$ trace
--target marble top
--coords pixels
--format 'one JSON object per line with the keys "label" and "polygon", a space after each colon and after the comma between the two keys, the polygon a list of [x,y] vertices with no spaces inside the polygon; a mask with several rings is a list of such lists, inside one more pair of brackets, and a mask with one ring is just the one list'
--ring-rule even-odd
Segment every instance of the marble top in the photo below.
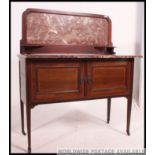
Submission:
{"label": "marble top", "polygon": [[110,54],[94,53],[39,53],[41,54],[36,53],[38,54],[22,54],[18,55],[19,57],[26,58],[51,58],[49,59],[54,58],[75,58],[79,59],[94,58],[101,58],[99,59],[104,58],[104,59],[107,58],[136,58],[134,57],[140,58],[143,56],[139,55],[124,55],[114,54]]}

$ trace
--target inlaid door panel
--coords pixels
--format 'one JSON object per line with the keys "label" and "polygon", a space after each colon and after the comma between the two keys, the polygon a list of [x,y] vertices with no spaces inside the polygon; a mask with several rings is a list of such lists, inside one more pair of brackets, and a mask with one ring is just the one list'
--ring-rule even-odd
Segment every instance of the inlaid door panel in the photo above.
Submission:
{"label": "inlaid door panel", "polygon": [[131,81],[130,76],[130,63],[126,61],[107,61],[103,62],[96,62],[88,63],[88,77],[87,92],[88,96],[95,97],[100,97],[114,95],[112,96],[119,95],[128,94],[129,92],[129,86]]}
{"label": "inlaid door panel", "polygon": [[51,102],[56,101],[62,101],[72,99],[77,99],[83,97],[84,93],[84,80],[83,82],[84,76],[84,68],[83,63],[77,63],[79,62],[73,63],[45,63],[41,62],[43,63],[33,63],[31,69],[32,82],[31,80],[32,90],[31,97],[33,102],[38,101],[42,101],[46,102],[51,101]]}

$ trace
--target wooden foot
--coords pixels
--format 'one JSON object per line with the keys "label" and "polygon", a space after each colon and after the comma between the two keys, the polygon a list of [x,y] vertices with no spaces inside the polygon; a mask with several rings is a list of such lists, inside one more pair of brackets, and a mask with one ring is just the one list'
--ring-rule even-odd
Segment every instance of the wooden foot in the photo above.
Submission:
{"label": "wooden foot", "polygon": [[130,136],[130,132],[128,131],[126,131],[128,136]]}
{"label": "wooden foot", "polygon": [[26,135],[25,131],[23,129],[22,134],[25,135]]}
{"label": "wooden foot", "polygon": [[28,147],[28,153],[31,153],[31,149],[32,148]]}

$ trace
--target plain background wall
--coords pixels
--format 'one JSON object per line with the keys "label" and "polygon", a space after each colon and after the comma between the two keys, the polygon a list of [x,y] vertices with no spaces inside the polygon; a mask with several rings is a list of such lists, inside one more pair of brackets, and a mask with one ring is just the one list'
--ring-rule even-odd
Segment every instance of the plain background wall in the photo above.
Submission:
{"label": "plain background wall", "polygon": [[[112,41],[114,46],[116,46],[116,53],[127,54],[143,54],[144,50],[143,46],[144,44],[143,40],[144,40],[143,34],[144,36],[144,4],[141,2],[12,2],[11,5],[11,76],[12,80],[11,85],[11,98],[12,104],[19,104],[19,72],[18,59],[17,55],[20,53],[20,49],[21,29],[21,21],[22,13],[25,9],[30,8],[38,8],[56,10],[60,10],[78,12],[92,13],[99,14],[107,15],[111,18],[112,22]],[[134,92],[133,96],[135,100],[138,105],[143,105],[143,61],[141,60],[136,60],[135,66],[134,77]]]}

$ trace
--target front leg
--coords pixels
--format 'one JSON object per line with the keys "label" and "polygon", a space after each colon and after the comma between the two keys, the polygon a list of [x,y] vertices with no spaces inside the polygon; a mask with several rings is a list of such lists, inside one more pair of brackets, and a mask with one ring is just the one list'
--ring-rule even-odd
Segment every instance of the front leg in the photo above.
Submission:
{"label": "front leg", "polygon": [[130,123],[131,115],[132,101],[132,96],[128,96],[127,101],[127,126],[126,131],[128,136],[130,136]]}
{"label": "front leg", "polygon": [[111,122],[110,121],[110,117],[111,105],[111,98],[108,98],[107,107],[107,123]]}
{"label": "front leg", "polygon": [[28,153],[31,153],[31,108],[28,104],[27,106],[27,110],[26,108],[27,112],[27,129],[28,143]]}
{"label": "front leg", "polygon": [[27,135],[26,134],[24,130],[24,104],[21,100],[20,103],[21,108],[20,106],[21,110],[21,123],[22,131],[23,135]]}

